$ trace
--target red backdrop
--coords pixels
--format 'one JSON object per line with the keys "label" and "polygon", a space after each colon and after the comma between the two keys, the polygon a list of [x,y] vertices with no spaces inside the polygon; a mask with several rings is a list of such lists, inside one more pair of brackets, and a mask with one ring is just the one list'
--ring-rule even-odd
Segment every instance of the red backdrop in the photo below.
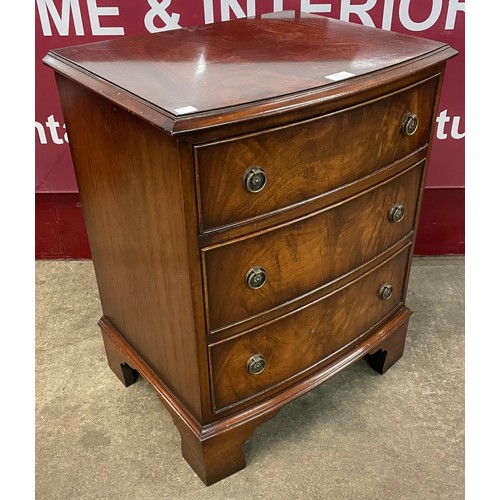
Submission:
{"label": "red backdrop", "polygon": [[[117,0],[36,0],[36,106],[35,110],[36,196],[36,238],[38,258],[80,258],[89,256],[87,243],[79,206],[75,179],[53,73],[40,62],[49,49],[123,36],[198,25],[268,12],[293,9],[305,11],[354,22],[446,42],[459,51],[459,55],[448,63],[441,101],[425,196],[417,246],[421,253],[463,253],[464,126],[465,1],[456,0],[196,0],[188,2],[181,0],[136,0],[132,2],[121,2]],[[432,209],[439,204],[447,205],[447,215]]]}

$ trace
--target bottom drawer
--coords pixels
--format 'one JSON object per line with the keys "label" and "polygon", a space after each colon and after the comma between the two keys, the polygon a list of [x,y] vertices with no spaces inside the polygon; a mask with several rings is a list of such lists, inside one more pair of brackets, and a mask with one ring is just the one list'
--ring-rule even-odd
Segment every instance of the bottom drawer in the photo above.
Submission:
{"label": "bottom drawer", "polygon": [[342,351],[347,346],[367,332],[371,327],[395,309],[403,301],[406,271],[411,247],[406,247],[396,255],[339,289],[287,315],[283,316],[237,336],[210,346],[211,376],[214,410],[219,411],[273,389],[278,390],[289,379]]}

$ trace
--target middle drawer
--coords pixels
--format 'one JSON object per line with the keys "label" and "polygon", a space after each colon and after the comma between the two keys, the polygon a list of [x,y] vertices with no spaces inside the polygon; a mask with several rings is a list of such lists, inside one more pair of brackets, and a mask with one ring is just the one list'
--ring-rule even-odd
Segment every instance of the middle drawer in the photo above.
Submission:
{"label": "middle drawer", "polygon": [[423,166],[423,162],[364,192],[306,217],[264,232],[256,236],[250,235],[238,240],[203,250],[203,262],[205,271],[207,308],[210,332],[215,332],[271,309],[308,293],[328,283],[376,256],[401,239],[413,229]]}

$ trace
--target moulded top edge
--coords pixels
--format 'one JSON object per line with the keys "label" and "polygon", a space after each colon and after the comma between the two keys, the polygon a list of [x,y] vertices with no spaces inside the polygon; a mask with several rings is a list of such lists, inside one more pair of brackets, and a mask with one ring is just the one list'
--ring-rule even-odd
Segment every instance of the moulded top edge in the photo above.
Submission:
{"label": "moulded top edge", "polygon": [[225,122],[225,117],[237,115],[254,106],[279,111],[284,107],[289,96],[302,96],[304,101],[309,96],[355,85],[356,79],[428,58],[444,61],[456,54],[447,44],[341,21],[321,16],[291,11],[171,31],[116,39],[53,50],[45,57],[44,62],[58,72],[93,90],[97,90],[106,97],[138,114],[171,133]]}

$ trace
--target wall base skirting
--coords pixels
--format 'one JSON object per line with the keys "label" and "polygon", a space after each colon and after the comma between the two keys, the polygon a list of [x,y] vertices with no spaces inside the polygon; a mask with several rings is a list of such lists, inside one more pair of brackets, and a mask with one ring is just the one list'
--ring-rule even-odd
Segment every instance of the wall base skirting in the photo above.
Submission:
{"label": "wall base skirting", "polygon": [[[74,260],[90,259],[91,255],[84,223],[80,200],[78,193],[35,193],[35,258],[41,260],[59,259]],[[421,214],[417,235],[415,255],[463,255],[465,251],[465,188],[427,188],[424,192]]]}
{"label": "wall base skirting", "polygon": [[415,250],[415,255],[465,255],[465,188],[425,188],[424,193],[420,218],[417,234]]}
{"label": "wall base skirting", "polygon": [[71,260],[76,259],[90,259],[91,255],[82,213],[81,205],[78,193],[35,193],[35,258],[40,260],[61,259]]}

